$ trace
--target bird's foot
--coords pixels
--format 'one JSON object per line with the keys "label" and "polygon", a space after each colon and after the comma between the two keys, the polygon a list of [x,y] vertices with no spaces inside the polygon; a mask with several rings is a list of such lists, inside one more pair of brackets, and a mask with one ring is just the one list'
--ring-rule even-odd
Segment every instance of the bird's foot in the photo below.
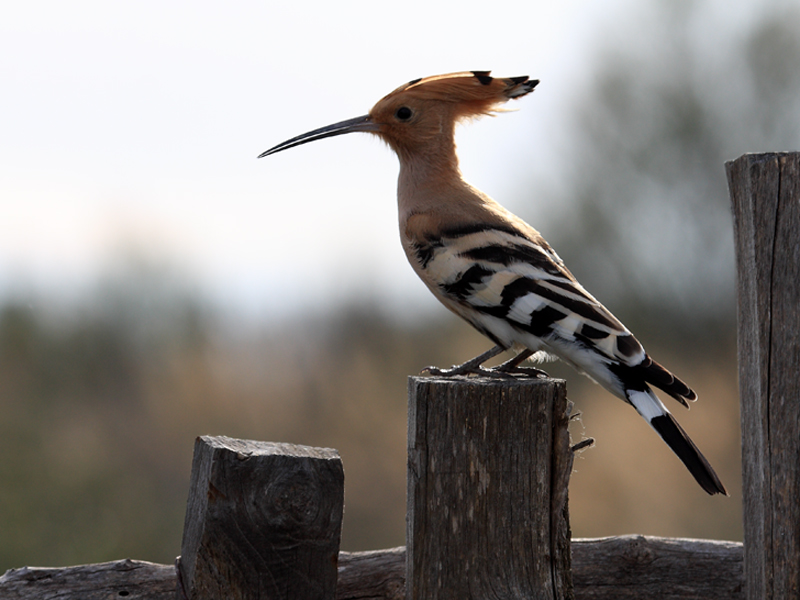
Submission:
{"label": "bird's foot", "polygon": [[[442,369],[432,366],[425,367],[420,373],[428,373],[434,376],[444,377],[467,376],[471,375],[492,377],[493,376],[497,377],[499,375],[492,375],[492,370],[483,368],[481,364],[504,351],[504,348],[498,345],[476,357],[461,364],[447,369]],[[500,375],[501,378],[508,375]]]}
{"label": "bird's foot", "polygon": [[550,376],[544,371],[540,369],[532,367],[523,367],[519,365],[533,354],[533,351],[525,350],[509,360],[497,366],[492,370],[513,375],[521,375],[525,377],[537,378],[540,377],[546,378]]}
{"label": "bird's foot", "polygon": [[421,374],[428,374],[434,376],[447,378],[461,376],[469,376],[471,375],[480,377],[501,378],[509,379],[515,377],[512,373],[485,368],[479,365],[469,365],[465,363],[461,365],[454,366],[448,369],[443,369],[433,366],[429,366],[422,369]]}
{"label": "bird's foot", "polygon": [[532,355],[532,351],[526,350],[509,360],[493,368],[481,367],[482,363],[506,350],[500,346],[495,347],[472,359],[460,365],[454,366],[448,369],[442,369],[433,366],[429,366],[422,369],[421,374],[428,374],[439,377],[474,376],[506,379],[515,378],[519,376],[533,378],[548,377],[547,373],[542,370],[531,367],[520,367],[520,363]]}
{"label": "bird's foot", "polygon": [[513,376],[518,375],[530,378],[547,378],[549,377],[548,373],[543,370],[533,367],[512,366],[508,368],[502,368],[504,365],[500,365],[490,370],[497,372],[507,374]]}

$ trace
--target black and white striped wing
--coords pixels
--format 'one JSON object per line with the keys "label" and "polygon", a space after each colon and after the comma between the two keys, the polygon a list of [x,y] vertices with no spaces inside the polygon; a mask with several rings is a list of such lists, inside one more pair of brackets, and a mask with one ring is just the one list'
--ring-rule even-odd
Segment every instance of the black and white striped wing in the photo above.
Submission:
{"label": "black and white striped wing", "polygon": [[513,229],[475,228],[447,232],[418,251],[418,257],[426,275],[438,286],[439,294],[460,307],[452,307],[477,327],[505,346],[520,340],[508,335],[508,327],[542,340],[550,349],[560,355],[567,349],[589,351],[604,359],[632,367],[641,363],[646,355],[641,345],[621,323],[577,282],[554,251],[545,243],[537,243]]}

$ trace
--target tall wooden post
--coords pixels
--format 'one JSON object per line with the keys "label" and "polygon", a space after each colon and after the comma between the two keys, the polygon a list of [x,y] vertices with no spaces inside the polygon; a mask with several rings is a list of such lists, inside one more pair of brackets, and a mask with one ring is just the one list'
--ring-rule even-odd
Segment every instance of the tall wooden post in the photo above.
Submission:
{"label": "tall wooden post", "polygon": [[337,451],[329,449],[216,437],[201,437],[196,440],[181,555],[178,561],[178,599],[183,600],[217,600],[221,599],[252,600],[334,600],[337,580],[337,565],[343,509],[343,469]]}
{"label": "tall wooden post", "polygon": [[743,449],[744,539],[746,596],[747,600],[797,599],[800,589],[800,153],[747,154],[726,164],[733,210],[738,273],[739,368]]}
{"label": "tall wooden post", "polygon": [[552,600],[573,597],[570,567],[570,534],[566,504],[572,457],[569,442],[566,385],[558,380],[443,379],[412,377],[409,381],[409,448],[407,538],[407,600],[533,599]]}

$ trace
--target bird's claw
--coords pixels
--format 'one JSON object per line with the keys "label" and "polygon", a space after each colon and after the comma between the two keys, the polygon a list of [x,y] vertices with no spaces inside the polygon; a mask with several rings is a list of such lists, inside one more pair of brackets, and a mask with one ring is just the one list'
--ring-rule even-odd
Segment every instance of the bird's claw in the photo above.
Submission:
{"label": "bird's claw", "polygon": [[549,377],[548,373],[543,370],[537,368],[531,367],[511,366],[513,367],[503,368],[503,364],[490,370],[497,372],[506,373],[513,375],[519,375],[531,378],[547,378]]}
{"label": "bird's claw", "polygon": [[442,369],[433,366],[429,366],[422,369],[421,374],[427,374],[438,377],[451,378],[461,376],[468,376],[472,375],[480,377],[481,376],[495,378],[513,378],[513,375],[503,372],[499,372],[492,369],[487,369],[480,366],[463,365],[459,365],[448,369]]}
{"label": "bird's claw", "polygon": [[508,368],[501,368],[502,365],[492,368],[485,368],[479,365],[475,366],[465,364],[452,367],[448,369],[443,369],[433,366],[429,366],[422,369],[421,374],[427,374],[438,377],[448,378],[462,376],[472,376],[500,379],[533,378],[548,377],[547,373],[539,369],[531,367],[522,367],[516,366]]}
{"label": "bird's claw", "polygon": [[519,366],[521,362],[532,355],[533,351],[525,350],[513,358],[493,368],[485,368],[480,365],[503,352],[505,348],[498,345],[470,360],[448,369],[442,369],[432,366],[425,367],[421,372],[440,377],[474,376],[504,379],[513,379],[519,377],[533,378],[548,377],[547,373],[539,369]]}

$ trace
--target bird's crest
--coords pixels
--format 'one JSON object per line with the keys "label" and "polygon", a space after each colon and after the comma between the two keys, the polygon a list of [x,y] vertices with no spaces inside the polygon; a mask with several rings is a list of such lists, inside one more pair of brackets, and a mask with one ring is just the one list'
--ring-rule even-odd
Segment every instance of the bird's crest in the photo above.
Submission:
{"label": "bird's crest", "polygon": [[469,71],[433,76],[414,80],[401,86],[386,96],[382,101],[401,95],[426,100],[450,102],[457,104],[456,114],[460,117],[470,117],[491,114],[499,109],[500,105],[512,98],[521,97],[532,91],[539,82],[538,80],[530,80],[528,76],[505,78],[492,77],[489,71]]}

